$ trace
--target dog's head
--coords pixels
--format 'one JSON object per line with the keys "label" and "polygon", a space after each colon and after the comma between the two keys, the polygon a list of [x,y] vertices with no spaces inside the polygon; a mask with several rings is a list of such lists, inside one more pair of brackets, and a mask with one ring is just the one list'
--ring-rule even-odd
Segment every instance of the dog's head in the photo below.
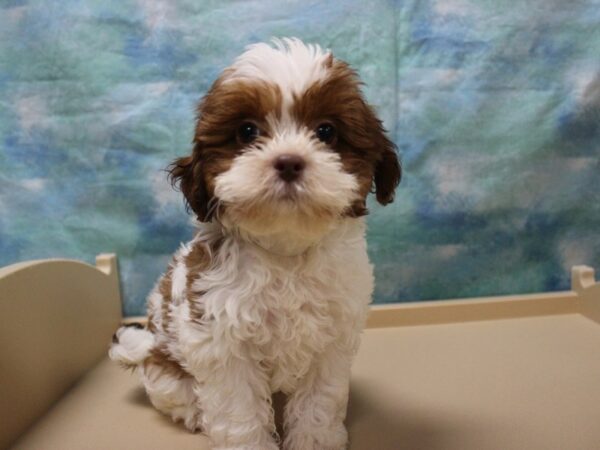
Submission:
{"label": "dog's head", "polygon": [[401,170],[393,143],[387,138],[381,122],[362,96],[358,76],[347,64],[317,46],[305,45],[297,39],[274,40],[274,46],[263,44],[252,45],[218,78],[200,104],[192,154],[175,161],[171,167],[172,181],[179,184],[189,206],[201,221],[210,221],[216,216],[224,225],[260,235],[286,231],[310,234],[320,233],[341,218],[366,215],[366,196],[374,189],[378,202],[384,205],[391,202],[401,177]]}

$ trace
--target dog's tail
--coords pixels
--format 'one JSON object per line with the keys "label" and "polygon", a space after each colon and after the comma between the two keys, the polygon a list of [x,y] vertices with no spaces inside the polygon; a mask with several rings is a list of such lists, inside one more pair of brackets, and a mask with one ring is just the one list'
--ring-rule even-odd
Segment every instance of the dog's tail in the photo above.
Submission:
{"label": "dog's tail", "polygon": [[134,368],[142,363],[150,354],[151,349],[154,347],[155,342],[153,333],[143,328],[140,324],[135,323],[130,325],[121,326],[113,336],[113,340],[109,352],[109,357],[123,366],[129,368]]}

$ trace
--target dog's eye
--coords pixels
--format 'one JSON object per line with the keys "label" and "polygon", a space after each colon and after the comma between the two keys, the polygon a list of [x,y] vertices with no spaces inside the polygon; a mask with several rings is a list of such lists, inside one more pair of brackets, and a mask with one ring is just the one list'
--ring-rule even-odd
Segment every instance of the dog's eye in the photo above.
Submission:
{"label": "dog's eye", "polygon": [[244,144],[248,144],[252,142],[260,135],[260,131],[256,125],[250,122],[245,122],[238,128],[237,132],[237,136],[240,142]]}
{"label": "dog's eye", "polygon": [[329,123],[322,123],[316,128],[315,133],[318,139],[323,142],[328,144],[332,143],[336,135],[336,131],[334,126]]}

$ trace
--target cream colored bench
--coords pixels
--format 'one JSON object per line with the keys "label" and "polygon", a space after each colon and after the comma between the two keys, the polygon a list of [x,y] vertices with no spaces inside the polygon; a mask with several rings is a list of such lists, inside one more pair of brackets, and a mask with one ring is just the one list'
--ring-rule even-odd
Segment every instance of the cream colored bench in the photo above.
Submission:
{"label": "cream colored bench", "polygon": [[[600,288],[591,269],[583,266],[573,268],[572,291],[494,298],[419,303],[374,307],[354,367],[347,424],[350,432],[350,449],[465,450],[589,450],[600,449]],[[122,318],[115,255],[100,255],[96,267],[74,261],[52,260],[23,263],[0,269],[0,448],[70,450],[209,449],[205,436],[191,434],[153,410],[134,376],[108,361],[105,355],[112,335]]]}

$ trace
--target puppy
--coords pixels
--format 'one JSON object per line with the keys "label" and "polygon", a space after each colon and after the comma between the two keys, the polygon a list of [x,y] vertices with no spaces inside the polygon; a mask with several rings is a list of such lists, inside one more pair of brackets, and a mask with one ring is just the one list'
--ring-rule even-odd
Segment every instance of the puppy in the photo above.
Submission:
{"label": "puppy", "polygon": [[366,249],[365,233],[366,197],[374,189],[378,203],[389,204],[402,175],[394,146],[385,134],[382,124],[361,94],[358,76],[347,64],[320,48],[291,38],[251,46],[221,74],[200,103],[192,154],[175,160],[169,173],[199,221],[195,237],[177,251],[168,269],[148,297],[148,322],[146,328],[121,327],[109,352],[112,359],[137,370],[154,407],[193,430],[202,430],[209,436],[215,449],[278,449],[271,398],[277,390],[286,394],[283,447],[290,450],[341,449],[347,445],[346,414],[351,364],[358,347],[373,289],[373,276]]}

